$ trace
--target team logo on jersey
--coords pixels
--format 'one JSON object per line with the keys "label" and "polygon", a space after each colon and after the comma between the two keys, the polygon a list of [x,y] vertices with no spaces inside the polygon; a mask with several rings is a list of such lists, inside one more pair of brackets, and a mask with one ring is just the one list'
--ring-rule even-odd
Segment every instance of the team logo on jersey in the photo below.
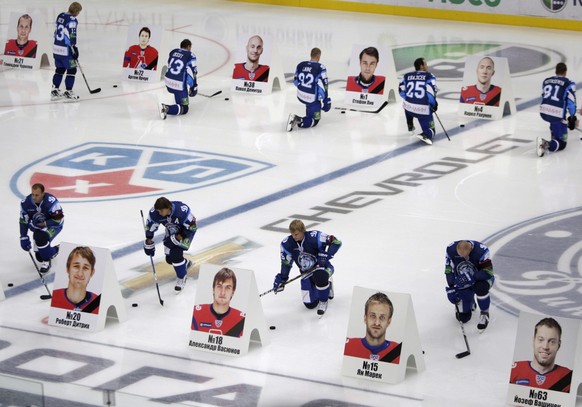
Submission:
{"label": "team logo on jersey", "polygon": [[559,12],[563,10],[566,6],[568,1],[564,0],[541,0],[543,5],[548,11],[553,12]]}
{"label": "team logo on jersey", "polygon": [[543,385],[546,379],[547,378],[543,375],[536,375],[536,384],[539,386]]}
{"label": "team logo on jersey", "polygon": [[87,143],[52,155],[24,167],[15,174],[11,181],[11,188],[16,195],[22,198],[30,193],[30,185],[40,182],[61,201],[77,202],[98,201],[160,195],[189,190],[209,187],[253,174],[274,167],[269,163],[233,156],[190,150],[111,143]]}
{"label": "team logo on jersey", "polygon": [[493,264],[496,277],[492,292],[497,305],[516,315],[521,311],[535,312],[566,318],[580,318],[582,311],[580,304],[580,294],[582,290],[582,239],[579,232],[582,228],[582,207],[571,210],[551,214],[512,226],[495,235],[494,239],[487,242],[493,256]]}
{"label": "team logo on jersey", "polygon": [[410,55],[432,55],[428,61],[430,72],[440,81],[446,80],[459,81],[463,79],[465,63],[467,57],[475,55],[486,55],[496,57],[503,57],[508,59],[511,75],[513,77],[525,76],[540,72],[553,71],[557,63],[562,61],[566,57],[551,49],[528,45],[493,42],[457,42],[413,45],[394,48],[393,53],[396,69],[400,75],[413,70]]}

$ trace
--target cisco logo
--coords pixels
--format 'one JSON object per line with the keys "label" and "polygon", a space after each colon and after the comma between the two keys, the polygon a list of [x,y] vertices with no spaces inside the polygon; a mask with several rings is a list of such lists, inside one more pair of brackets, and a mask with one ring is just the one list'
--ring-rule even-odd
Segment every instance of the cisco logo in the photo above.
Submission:
{"label": "cisco logo", "polygon": [[555,13],[560,12],[566,7],[567,1],[568,0],[542,0],[542,3],[545,8],[549,11]]}

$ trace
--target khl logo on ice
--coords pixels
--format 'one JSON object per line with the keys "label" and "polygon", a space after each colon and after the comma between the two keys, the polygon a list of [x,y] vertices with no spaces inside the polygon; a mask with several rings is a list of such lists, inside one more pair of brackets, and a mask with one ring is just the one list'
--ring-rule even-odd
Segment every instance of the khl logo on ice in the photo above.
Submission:
{"label": "khl logo on ice", "polygon": [[491,250],[496,277],[495,285],[493,289],[498,305],[516,315],[520,310],[577,319],[582,318],[582,305],[580,301],[582,291],[582,207],[537,218],[509,228],[505,231],[498,234],[487,242]]}
{"label": "khl logo on ice", "polygon": [[273,167],[272,164],[233,156],[197,151],[148,146],[111,143],[87,143],[50,156],[24,167],[12,177],[11,186],[14,193],[21,198],[30,193],[30,185],[37,182],[42,183],[62,201],[77,202],[122,199],[164,194],[207,187],[247,176]]}

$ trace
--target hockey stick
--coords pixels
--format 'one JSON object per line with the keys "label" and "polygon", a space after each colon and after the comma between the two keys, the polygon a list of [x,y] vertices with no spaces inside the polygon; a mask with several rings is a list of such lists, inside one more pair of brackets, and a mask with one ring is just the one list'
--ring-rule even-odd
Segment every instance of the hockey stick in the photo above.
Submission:
{"label": "hockey stick", "polygon": [[[164,304],[164,302],[162,298],[160,293],[158,280],[153,259],[153,256],[149,256],[151,263],[152,270],[154,278],[157,291],[158,298],[161,305],[162,307]],[[142,209],[141,211],[140,209],[141,219],[142,217],[142,222],[144,226],[144,230],[145,230],[146,224]]]}
{"label": "hockey stick", "polygon": [[90,93],[91,94],[95,94],[100,92],[101,90],[101,88],[97,88],[92,90],[89,85],[80,63],[77,59],[76,62],[78,66],[83,78]]}
{"label": "hockey stick", "polygon": [[340,107],[335,107],[336,110],[347,111],[362,112],[367,113],[371,113],[376,114],[383,110],[388,104],[388,101],[384,101],[382,105],[376,110],[371,111],[369,110],[362,110],[350,108]]}
{"label": "hockey stick", "polygon": [[437,111],[433,111],[434,114],[443,130],[448,140],[451,141],[450,137],[449,136],[440,119],[436,112]]}
{"label": "hockey stick", "polygon": [[201,96],[209,98],[211,98],[218,95],[222,93],[222,90],[218,90],[220,91],[217,91],[212,94],[208,95],[209,94],[204,94],[199,92],[198,94]]}
{"label": "hockey stick", "polygon": [[[290,283],[300,278],[305,279],[303,278],[308,278],[320,267],[316,265],[312,268],[304,273],[301,273],[293,278],[282,284],[281,286],[284,287]],[[259,297],[261,297],[267,294],[275,291],[275,287],[259,295]]]}
{"label": "hockey stick", "polygon": [[[471,354],[470,350],[469,345],[465,331],[463,321],[462,323],[459,319],[459,322],[464,339],[466,346],[467,350],[463,352],[459,353],[455,355],[457,359],[460,359],[465,357]],[[455,308],[458,316],[459,315],[460,315],[459,309],[457,303],[455,303]]]}
{"label": "hockey stick", "polygon": [[40,270],[30,250],[28,252],[31,259],[40,278],[42,283],[45,287],[48,293],[48,295],[41,295],[40,298],[42,300],[47,300],[52,298],[52,295],[45,281],[44,277],[40,271]]}

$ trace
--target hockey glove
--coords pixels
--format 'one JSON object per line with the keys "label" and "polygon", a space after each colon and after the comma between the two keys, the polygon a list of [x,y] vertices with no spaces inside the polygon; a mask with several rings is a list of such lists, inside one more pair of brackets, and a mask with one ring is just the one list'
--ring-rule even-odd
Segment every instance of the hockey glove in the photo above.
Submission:
{"label": "hockey glove", "polygon": [[196,85],[195,87],[191,87],[189,90],[189,94],[188,92],[189,97],[195,97],[197,95],[198,89]]}
{"label": "hockey glove", "polygon": [[275,278],[273,287],[275,294],[276,294],[283,291],[285,287],[285,282],[289,279],[287,278],[283,278],[281,274],[277,274]]}
{"label": "hockey glove", "polygon": [[20,241],[21,247],[24,251],[30,251],[32,247],[31,244],[30,240],[28,236],[22,236],[24,237],[20,237]]}
{"label": "hockey glove", "polygon": [[330,111],[331,107],[331,99],[328,97],[323,100],[323,105],[322,107],[323,111],[327,112]]}
{"label": "hockey glove", "polygon": [[574,130],[576,127],[577,122],[577,118],[574,114],[573,116],[569,116],[567,120],[568,122],[568,129],[570,130]]}
{"label": "hockey glove", "polygon": [[435,103],[432,107],[432,111],[435,112],[438,110],[438,103],[435,99]]}
{"label": "hockey glove", "polygon": [[46,227],[46,219],[43,213],[39,212],[38,212],[34,214],[32,221],[34,227],[38,228],[42,228]]}
{"label": "hockey glove", "polygon": [[325,268],[326,267],[328,266],[328,260],[329,256],[328,253],[324,252],[320,252],[319,254],[318,252],[318,265]]}
{"label": "hockey glove", "polygon": [[79,54],[78,47],[74,45],[72,46],[71,47],[72,57],[75,61],[76,60],[79,58]]}
{"label": "hockey glove", "polygon": [[459,297],[456,289],[451,287],[445,287],[445,288],[447,295],[448,300],[453,304],[455,304],[459,302]]}
{"label": "hockey glove", "polygon": [[145,254],[151,257],[153,257],[155,253],[155,243],[152,241],[154,240],[146,239],[144,242],[144,250]]}

